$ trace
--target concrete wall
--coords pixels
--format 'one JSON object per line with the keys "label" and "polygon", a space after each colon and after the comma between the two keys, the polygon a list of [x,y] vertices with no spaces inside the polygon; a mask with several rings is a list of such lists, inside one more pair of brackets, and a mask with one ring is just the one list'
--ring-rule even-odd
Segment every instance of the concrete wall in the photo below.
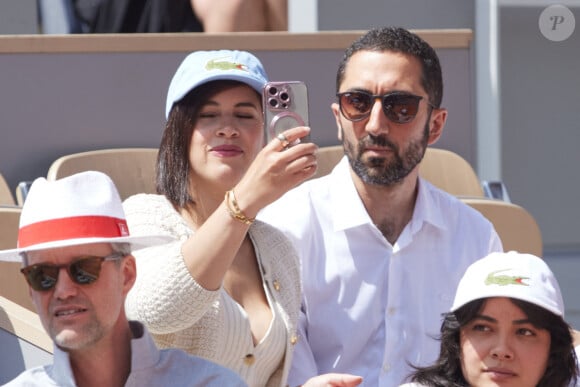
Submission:
{"label": "concrete wall", "polygon": [[539,222],[548,248],[562,250],[580,250],[580,206],[577,201],[580,196],[580,153],[578,149],[580,140],[580,2],[577,6],[568,8],[576,15],[576,30],[568,39],[560,42],[550,41],[542,35],[538,27],[538,19],[544,7],[538,6],[520,7],[511,5],[500,7],[501,105],[503,178],[508,186],[513,199],[530,210]]}
{"label": "concrete wall", "polygon": [[0,34],[33,34],[38,32],[38,23],[37,0],[0,0]]}
{"label": "concrete wall", "polygon": [[318,0],[318,27],[319,31],[330,30],[342,30],[365,29],[386,25],[391,25],[414,29],[473,28],[474,24],[474,0],[360,0],[356,1],[348,0]]}
{"label": "concrete wall", "polygon": [[528,6],[523,6],[515,1],[503,1],[499,14],[500,18],[501,134],[502,179],[508,186],[512,200],[528,209],[538,222],[544,238],[546,259],[554,271],[563,290],[566,307],[566,319],[578,329],[580,325],[580,281],[580,206],[577,201],[580,196],[580,153],[579,148],[580,138],[580,3],[576,1],[565,4],[575,17],[576,28],[569,38],[562,41],[550,41],[539,30],[539,19],[542,12],[547,6],[546,2],[528,2]]}

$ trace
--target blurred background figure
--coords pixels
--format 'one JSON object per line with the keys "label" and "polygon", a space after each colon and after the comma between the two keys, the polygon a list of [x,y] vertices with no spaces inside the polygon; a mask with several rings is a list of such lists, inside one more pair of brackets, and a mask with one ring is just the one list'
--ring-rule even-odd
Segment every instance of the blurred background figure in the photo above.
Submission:
{"label": "blurred background figure", "polygon": [[39,0],[39,8],[42,30],[45,34],[94,33],[214,32],[259,31],[288,30],[287,13],[287,0]]}
{"label": "blurred background figure", "polygon": [[189,0],[49,0],[39,0],[39,8],[42,27],[43,32],[47,34],[86,33],[142,33],[165,32],[202,32],[201,24],[192,11]]}
{"label": "blurred background figure", "polygon": [[205,32],[224,32],[247,31],[288,31],[288,19],[287,0],[191,0],[191,6],[201,23]]}

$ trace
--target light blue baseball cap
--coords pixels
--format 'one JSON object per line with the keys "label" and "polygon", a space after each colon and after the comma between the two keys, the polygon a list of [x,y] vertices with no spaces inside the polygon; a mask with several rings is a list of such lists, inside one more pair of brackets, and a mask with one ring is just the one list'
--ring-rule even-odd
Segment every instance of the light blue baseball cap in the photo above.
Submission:
{"label": "light blue baseball cap", "polygon": [[247,84],[261,94],[264,86],[268,80],[265,70],[259,59],[249,52],[233,50],[213,50],[211,51],[196,51],[188,55],[179,66],[170,83],[167,96],[166,107],[166,119],[175,103],[182,99],[192,90],[201,85],[211,81],[222,80],[233,80]]}

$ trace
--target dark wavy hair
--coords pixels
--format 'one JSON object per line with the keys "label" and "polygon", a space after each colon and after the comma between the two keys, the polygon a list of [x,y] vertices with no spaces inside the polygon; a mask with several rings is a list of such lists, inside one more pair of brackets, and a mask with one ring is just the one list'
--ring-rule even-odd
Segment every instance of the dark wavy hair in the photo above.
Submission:
{"label": "dark wavy hair", "polygon": [[[410,380],[427,386],[438,387],[468,387],[461,368],[460,329],[474,319],[483,308],[487,299],[479,299],[466,304],[454,312],[444,314],[441,330],[440,339],[441,344],[439,357],[432,366],[416,367],[414,373],[410,376]],[[567,387],[571,381],[577,381],[576,356],[574,350],[570,326],[559,316],[537,305],[524,301],[510,298],[510,301],[520,308],[535,327],[549,331],[551,339],[547,369],[536,387]]]}
{"label": "dark wavy hair", "polygon": [[429,96],[430,103],[438,108],[441,104],[443,93],[443,89],[442,72],[438,56],[433,48],[425,41],[418,36],[403,28],[397,27],[383,27],[370,30],[351,44],[346,50],[338,68],[336,79],[336,92],[340,92],[340,86],[343,82],[347,65],[352,55],[360,51],[375,51],[379,52],[386,51],[398,52],[414,56],[418,59],[422,66],[422,85]]}
{"label": "dark wavy hair", "polygon": [[189,158],[189,149],[196,118],[200,109],[209,97],[229,87],[246,84],[241,82],[226,80],[219,80],[203,84],[193,89],[183,98],[174,104],[170,111],[160,144],[156,168],[156,192],[165,196],[177,210],[186,208],[193,203],[192,194],[190,190],[190,174],[191,168]]}

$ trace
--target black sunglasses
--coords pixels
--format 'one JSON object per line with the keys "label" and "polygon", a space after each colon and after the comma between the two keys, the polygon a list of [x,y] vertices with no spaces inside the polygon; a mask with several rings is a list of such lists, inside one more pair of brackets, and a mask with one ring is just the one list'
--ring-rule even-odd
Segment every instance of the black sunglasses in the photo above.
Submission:
{"label": "black sunglasses", "polygon": [[58,265],[48,264],[40,264],[32,265],[22,268],[21,270],[31,288],[37,291],[47,291],[55,287],[57,282],[59,273],[61,268],[66,268],[71,280],[77,284],[84,285],[90,284],[96,281],[99,277],[103,261],[111,261],[123,258],[126,255],[119,253],[114,253],[105,257],[95,256],[86,256],[80,257],[72,262],[67,264]]}
{"label": "black sunglasses", "polygon": [[[360,121],[366,118],[370,115],[375,99],[381,99],[384,115],[391,121],[398,124],[408,123],[414,119],[418,111],[419,104],[423,97],[408,93],[398,92],[393,92],[382,95],[374,95],[365,91],[351,91],[347,92],[337,93],[340,110],[344,117],[351,121]],[[434,108],[432,104],[428,104]]]}

